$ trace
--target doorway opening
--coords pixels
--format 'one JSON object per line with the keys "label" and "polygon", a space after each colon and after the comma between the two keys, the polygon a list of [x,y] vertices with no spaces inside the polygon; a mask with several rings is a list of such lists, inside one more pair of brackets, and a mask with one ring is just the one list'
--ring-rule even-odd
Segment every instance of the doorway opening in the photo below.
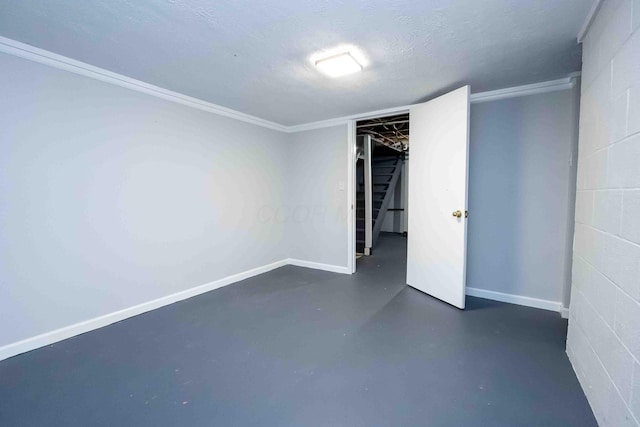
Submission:
{"label": "doorway opening", "polygon": [[[361,258],[369,256],[387,242],[391,234],[396,235],[396,247],[398,235],[403,237],[405,247],[408,230],[408,191],[409,143],[409,112],[388,116],[362,119],[355,123],[356,146],[354,191],[355,197],[355,247],[356,267]],[[384,251],[378,253],[389,253]]]}
{"label": "doorway opening", "polygon": [[[350,185],[348,198],[352,215],[349,222],[349,239],[352,272],[356,271],[356,263],[377,262],[375,253],[372,257],[363,256],[356,261],[357,248],[364,254],[380,249],[380,234],[386,221],[393,223],[393,216],[401,211],[400,232],[407,232],[405,266],[407,285],[463,310],[465,301],[468,152],[469,148],[470,86],[464,86],[429,101],[398,110],[385,116],[373,115],[350,123],[349,158],[350,179],[355,185]],[[392,195],[395,191],[403,166],[408,183],[400,192],[400,207],[389,213]],[[360,158],[362,163],[358,180],[356,158]],[[410,150],[410,163],[405,157]],[[356,156],[358,142],[362,146]],[[406,197],[402,204],[402,192]]]}

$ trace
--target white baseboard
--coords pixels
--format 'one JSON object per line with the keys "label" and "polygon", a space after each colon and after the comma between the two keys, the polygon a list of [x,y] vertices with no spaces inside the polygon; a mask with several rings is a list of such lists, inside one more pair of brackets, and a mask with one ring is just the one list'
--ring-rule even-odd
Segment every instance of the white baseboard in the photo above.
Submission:
{"label": "white baseboard", "polygon": [[340,266],[320,263],[290,258],[287,260],[287,264],[301,267],[305,267],[315,269],[344,274],[352,274],[348,267],[344,266]]}
{"label": "white baseboard", "polygon": [[288,264],[288,260],[285,259],[223,278],[215,281],[163,297],[124,309],[58,329],[0,347],[0,361],[4,359],[88,332],[164,306],[217,289],[233,283],[253,277]]}
{"label": "white baseboard", "polygon": [[553,311],[563,314],[563,310],[562,303],[554,301],[535,298],[505,293],[470,287],[466,287],[466,295],[487,299],[514,304]]}
{"label": "white baseboard", "polygon": [[563,319],[569,319],[569,317],[570,309],[566,307],[562,307],[560,310],[560,314]]}
{"label": "white baseboard", "polygon": [[236,274],[202,285],[124,309],[48,332],[0,347],[0,361],[5,359],[88,332],[92,331],[143,313],[223,287],[267,272],[286,265],[291,265],[345,274],[350,274],[347,267],[319,263],[295,259],[285,259]]}

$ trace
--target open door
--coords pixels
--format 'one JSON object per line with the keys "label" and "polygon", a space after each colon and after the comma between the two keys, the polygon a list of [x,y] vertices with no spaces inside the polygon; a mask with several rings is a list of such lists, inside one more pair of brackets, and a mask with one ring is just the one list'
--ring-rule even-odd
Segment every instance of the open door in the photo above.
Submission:
{"label": "open door", "polygon": [[466,230],[470,87],[465,86],[428,102],[410,107],[410,125],[411,145],[409,179],[407,283],[411,286],[461,309],[465,308]]}

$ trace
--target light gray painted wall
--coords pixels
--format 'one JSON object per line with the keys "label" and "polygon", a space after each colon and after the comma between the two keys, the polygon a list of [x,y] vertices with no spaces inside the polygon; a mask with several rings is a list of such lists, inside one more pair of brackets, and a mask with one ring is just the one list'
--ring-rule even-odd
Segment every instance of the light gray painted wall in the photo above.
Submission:
{"label": "light gray painted wall", "polygon": [[0,53],[0,254],[0,346],[284,259],[287,255],[283,223],[267,221],[261,216],[267,206],[283,206],[287,158],[285,134],[208,113]]}
{"label": "light gray painted wall", "polygon": [[[2,71],[0,110],[0,310],[13,327],[0,330],[0,346],[12,342],[135,305],[288,257],[312,262],[347,267],[347,125],[287,135],[193,109],[1,53],[0,64]],[[501,111],[513,112],[501,102],[480,105],[503,105]]]}
{"label": "light gray painted wall", "polygon": [[640,416],[640,32],[640,0],[606,0],[600,9],[584,40],[582,96],[579,151],[572,291],[567,346],[567,352],[600,426],[639,426]]}
{"label": "light gray painted wall", "polygon": [[294,133],[288,136],[287,205],[283,216],[286,226],[289,245],[289,257],[306,261],[310,261],[337,266],[347,267],[347,245],[348,225],[347,221],[348,149],[348,133],[346,125]]}
{"label": "light gray painted wall", "polygon": [[566,252],[572,246],[568,233],[574,197],[570,191],[576,168],[570,164],[572,153],[577,143],[574,122],[575,91],[561,91],[483,103],[472,104],[471,113],[467,279],[467,286],[477,288],[558,302],[562,301],[563,289],[566,285]]}

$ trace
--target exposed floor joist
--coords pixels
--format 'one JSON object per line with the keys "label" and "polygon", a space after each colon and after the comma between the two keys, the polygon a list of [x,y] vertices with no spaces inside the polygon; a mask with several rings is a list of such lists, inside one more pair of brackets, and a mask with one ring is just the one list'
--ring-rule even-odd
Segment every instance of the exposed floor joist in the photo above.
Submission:
{"label": "exposed floor joist", "polygon": [[373,141],[400,152],[408,151],[409,145],[409,113],[405,113],[397,115],[364,120],[357,122],[357,135],[370,135]]}

